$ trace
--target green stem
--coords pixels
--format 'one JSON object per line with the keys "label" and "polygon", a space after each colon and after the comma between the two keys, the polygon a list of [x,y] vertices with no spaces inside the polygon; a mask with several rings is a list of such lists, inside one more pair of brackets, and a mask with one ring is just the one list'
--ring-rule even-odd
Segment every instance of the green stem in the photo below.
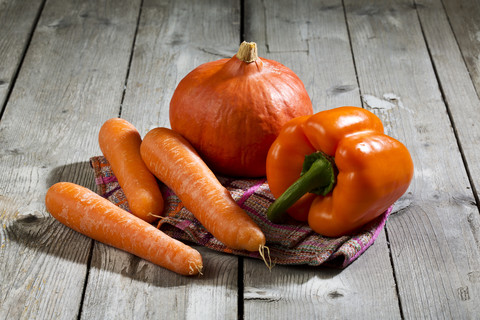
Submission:
{"label": "green stem", "polygon": [[303,173],[281,196],[274,201],[267,211],[267,216],[269,220],[275,223],[281,223],[285,221],[287,217],[286,211],[305,194],[311,192],[324,196],[332,190],[335,183],[335,174],[334,165],[331,160],[321,153],[316,153],[306,156]]}

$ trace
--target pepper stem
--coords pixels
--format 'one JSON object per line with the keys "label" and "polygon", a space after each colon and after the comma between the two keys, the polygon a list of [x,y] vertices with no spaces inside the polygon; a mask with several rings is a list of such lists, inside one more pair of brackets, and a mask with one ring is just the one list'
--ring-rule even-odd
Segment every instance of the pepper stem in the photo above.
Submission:
{"label": "pepper stem", "polygon": [[236,55],[237,58],[247,63],[250,63],[255,61],[258,59],[257,46],[255,42],[247,42],[243,41],[240,46],[238,51]]}
{"label": "pepper stem", "polygon": [[286,211],[297,201],[304,195],[309,192],[325,196],[333,189],[336,178],[333,160],[321,152],[317,152],[305,157],[304,165],[301,176],[278,198],[274,201],[267,211],[267,218],[274,223],[281,223],[285,221],[287,217]]}

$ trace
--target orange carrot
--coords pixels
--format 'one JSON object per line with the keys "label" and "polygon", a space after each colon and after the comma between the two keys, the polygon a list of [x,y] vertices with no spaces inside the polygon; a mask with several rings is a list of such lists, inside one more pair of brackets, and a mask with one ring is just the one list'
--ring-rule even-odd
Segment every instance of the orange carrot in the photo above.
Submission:
{"label": "orange carrot", "polygon": [[120,208],[87,188],[68,182],[59,182],[50,187],[45,198],[46,207],[52,216],[65,225],[91,238],[130,253],[182,275],[196,275],[202,270],[202,257],[198,251],[170,237],[150,224]]}
{"label": "orange carrot", "polygon": [[184,205],[203,225],[209,231],[220,241],[232,249],[242,249],[250,251],[258,251],[264,247],[266,241],[263,232],[245,212],[235,202],[226,188],[222,186],[213,173],[203,161],[187,140],[179,134],[168,128],[155,128],[146,134],[140,148],[141,155],[146,165],[153,174],[175,192]]}
{"label": "orange carrot", "polygon": [[99,144],[103,154],[110,164],[113,172],[117,178],[120,186],[124,192],[131,212],[138,217],[148,222],[153,222],[162,213],[164,206],[162,195],[156,180],[152,173],[148,170],[140,156],[140,150],[141,138],[139,133],[133,125],[124,119],[117,118],[113,118],[106,121],[101,128],[99,134]]}

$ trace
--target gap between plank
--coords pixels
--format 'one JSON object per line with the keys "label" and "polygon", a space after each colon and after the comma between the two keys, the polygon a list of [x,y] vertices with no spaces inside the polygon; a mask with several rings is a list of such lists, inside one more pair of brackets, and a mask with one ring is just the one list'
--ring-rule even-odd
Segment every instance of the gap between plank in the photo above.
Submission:
{"label": "gap between plank", "polygon": [[[244,318],[244,257],[238,257],[237,261],[238,265],[237,284],[237,315],[238,313],[237,320],[243,320]],[[239,29],[240,37],[240,44],[245,40],[245,0],[240,0],[240,31]]]}
{"label": "gap between plank", "polygon": [[244,24],[245,12],[245,2],[244,0],[240,0],[240,43],[242,43],[245,39],[245,28]]}
{"label": "gap between plank", "polygon": [[137,19],[135,31],[134,35],[130,52],[130,55],[125,78],[124,85],[122,93],[118,115],[119,118],[121,118],[122,110],[125,97],[127,88],[130,71],[133,59],[138,31],[143,7],[143,1],[145,0],[141,0],[138,14]]}
{"label": "gap between plank", "polygon": [[26,54],[30,46],[32,39],[45,6],[46,0],[43,0],[39,8],[35,18],[27,40],[25,44],[24,48],[22,52],[20,61],[18,65],[10,82],[8,90],[3,104],[0,109],[0,122],[3,117],[5,110],[14,87],[20,71],[23,65]]}
{"label": "gap between plank", "polygon": [[402,302],[399,290],[398,282],[397,280],[395,266],[389,238],[388,228],[387,228],[385,224],[385,233],[387,245],[388,250],[389,254],[390,263],[392,267],[392,273],[395,285],[395,291],[397,296],[399,309],[400,313],[400,317],[401,319],[405,319],[404,312],[403,314]]}
{"label": "gap between plank", "polygon": [[[387,225],[383,228],[385,229],[385,233],[388,251],[390,262],[392,269],[392,276],[394,281],[395,287],[395,292],[397,297],[398,305],[400,313],[400,318],[405,319],[403,311],[402,303],[397,279],[396,274],[395,266],[390,245],[389,236]],[[352,39],[350,31],[350,28],[347,17],[347,12],[344,0],[342,0],[342,5],[344,14],[344,18],[346,25],[347,32],[354,69],[355,74],[358,88],[359,92],[360,98],[362,97],[362,92],[359,80],[358,72],[354,53],[353,48]],[[360,99],[362,108],[366,108],[365,107],[363,99]]]}
{"label": "gap between plank", "polygon": [[242,257],[238,257],[238,273],[237,277],[238,299],[238,320],[243,320],[244,318],[244,258]]}
{"label": "gap between plank", "polygon": [[342,5],[344,16],[344,20],[345,20],[348,39],[349,41],[350,51],[352,59],[357,85],[359,91],[361,106],[363,108],[365,108],[363,99],[362,98],[362,94],[359,80],[357,67],[355,57],[354,55],[352,42],[349,24],[348,24],[346,8],[345,5],[344,0],[342,0]]}
{"label": "gap between plank", "polygon": [[83,287],[82,292],[77,319],[78,320],[80,320],[83,310],[84,303],[88,281],[90,274],[92,260],[93,254],[93,249],[95,244],[95,240],[91,240],[91,244],[90,247],[86,266],[87,270],[85,278]]}

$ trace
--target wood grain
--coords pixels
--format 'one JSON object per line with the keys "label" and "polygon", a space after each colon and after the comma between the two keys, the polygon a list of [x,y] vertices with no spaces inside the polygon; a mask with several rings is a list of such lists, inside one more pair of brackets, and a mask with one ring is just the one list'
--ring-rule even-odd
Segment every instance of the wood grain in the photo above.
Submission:
{"label": "wood grain", "polygon": [[135,124],[143,136],[147,131],[157,126],[170,127],[168,112],[170,100],[177,85],[186,74],[201,64],[223,58],[229,58],[236,54],[239,45],[240,31],[240,9],[238,1],[220,1],[216,0],[188,1],[152,1],[148,0],[144,2],[127,86],[127,90],[121,113],[123,118]]}
{"label": "wood grain", "polygon": [[0,124],[0,211],[2,223],[0,257],[0,318],[11,319],[43,319],[76,318],[80,308],[91,245],[91,241],[58,223],[44,209],[44,198],[47,187],[60,180],[75,182],[93,188],[93,176],[87,161],[92,154],[98,153],[96,130],[106,118],[117,110],[121,99],[131,45],[135,30],[139,1],[108,1],[96,2],[54,1],[46,3]]}
{"label": "wood grain", "polygon": [[0,1],[0,30],[2,30],[0,36],[0,115],[8,94],[14,83],[16,75],[20,67],[25,51],[29,44],[30,36],[33,31],[38,16],[42,8],[43,0],[29,1],[29,2],[10,0]]}
{"label": "wood grain", "polygon": [[[408,1],[346,1],[346,10],[360,86],[367,107],[379,114],[387,126],[387,132],[406,144],[411,152],[416,167],[414,181],[404,200],[410,202],[403,210],[391,217],[387,229],[404,318],[475,318],[478,313],[478,283],[470,283],[467,275],[478,270],[479,248],[474,245],[480,231],[472,229],[469,220],[478,221],[478,213],[447,110],[429,54],[415,7]],[[452,33],[441,33],[442,43],[453,42]],[[429,27],[424,30],[434,37],[437,32]],[[386,108],[381,101],[392,102],[393,108]],[[439,29],[443,25],[437,21],[435,27]],[[436,19],[442,18],[441,12],[437,12]],[[451,58],[460,63],[458,55]]]}
{"label": "wood grain", "polygon": [[[434,7],[444,6],[445,11],[456,41],[461,51],[464,62],[469,71],[472,80],[478,94],[480,94],[480,67],[479,63],[480,53],[480,3],[477,1],[466,1],[444,0],[439,4],[435,2]],[[426,9],[432,7],[432,1],[419,1],[420,9]]]}
{"label": "wood grain", "polygon": [[[345,105],[351,105],[360,106],[361,102],[347,34],[341,1],[331,0],[323,0],[321,1],[308,1],[299,6],[295,3],[290,1],[254,1],[245,3],[244,40],[257,42],[259,56],[278,61],[291,69],[300,76],[311,98],[313,106],[315,112]],[[288,37],[278,31],[288,29],[292,37]],[[300,42],[295,35],[303,35],[304,39]],[[288,20],[283,16],[289,16]],[[280,25],[284,26],[278,29]]]}
{"label": "wood grain", "polygon": [[[470,179],[473,184],[473,191],[478,199],[480,187],[480,170],[478,144],[480,140],[480,130],[479,126],[480,120],[480,101],[475,88],[475,83],[480,83],[480,74],[476,73],[470,74],[468,68],[472,66],[461,57],[465,39],[458,41],[455,36],[464,38],[471,31],[474,26],[467,26],[471,30],[464,32],[463,28],[460,34],[454,32],[458,26],[452,28],[447,15],[458,15],[456,11],[450,12],[453,8],[449,5],[446,13],[441,1],[430,0],[417,3],[419,17],[431,57],[454,128],[462,154],[466,163]],[[464,284],[456,290],[462,299],[473,299],[480,296],[480,286],[470,285],[473,274],[480,274],[479,254],[480,242],[480,216],[474,212],[466,218],[471,231],[466,229],[467,234],[471,232],[475,241],[468,241],[471,237],[466,238],[464,246],[456,249],[461,251],[468,264],[469,271],[460,278]],[[480,12],[480,6],[476,6],[469,11],[458,10],[466,14],[464,16],[466,20],[475,19]],[[480,307],[477,303],[470,312],[480,314]],[[458,24],[458,18],[451,21],[452,24]],[[478,38],[470,40],[477,42]],[[471,43],[472,48],[475,43]]]}
{"label": "wood grain", "polygon": [[202,275],[191,277],[181,276],[123,252],[109,248],[103,245],[96,245],[94,252],[81,318],[86,319],[207,319],[214,315],[219,315],[223,319],[237,319],[237,267],[236,258],[226,254],[220,254],[202,247],[196,247],[202,255],[205,268]]}
{"label": "wood grain", "polygon": [[[286,267],[276,266],[270,273],[259,261],[245,260],[245,319],[291,319],[294,314],[297,318],[314,319],[340,319],[369,318],[373,313],[380,319],[400,319],[400,312],[385,234],[381,234],[375,245],[344,271],[321,268],[297,267]],[[351,53],[348,33],[341,1],[309,1],[300,6],[288,1],[247,1],[245,8],[245,36],[247,41],[255,41],[259,43],[259,56],[279,61],[292,69],[304,82],[309,93],[316,111],[347,105],[361,106],[354,65]],[[303,34],[302,43],[288,37]],[[287,29],[291,30],[286,34],[276,34],[277,30]],[[283,49],[273,52],[267,51],[274,47]],[[304,50],[304,43],[309,50]],[[270,24],[276,28],[269,28]]]}

